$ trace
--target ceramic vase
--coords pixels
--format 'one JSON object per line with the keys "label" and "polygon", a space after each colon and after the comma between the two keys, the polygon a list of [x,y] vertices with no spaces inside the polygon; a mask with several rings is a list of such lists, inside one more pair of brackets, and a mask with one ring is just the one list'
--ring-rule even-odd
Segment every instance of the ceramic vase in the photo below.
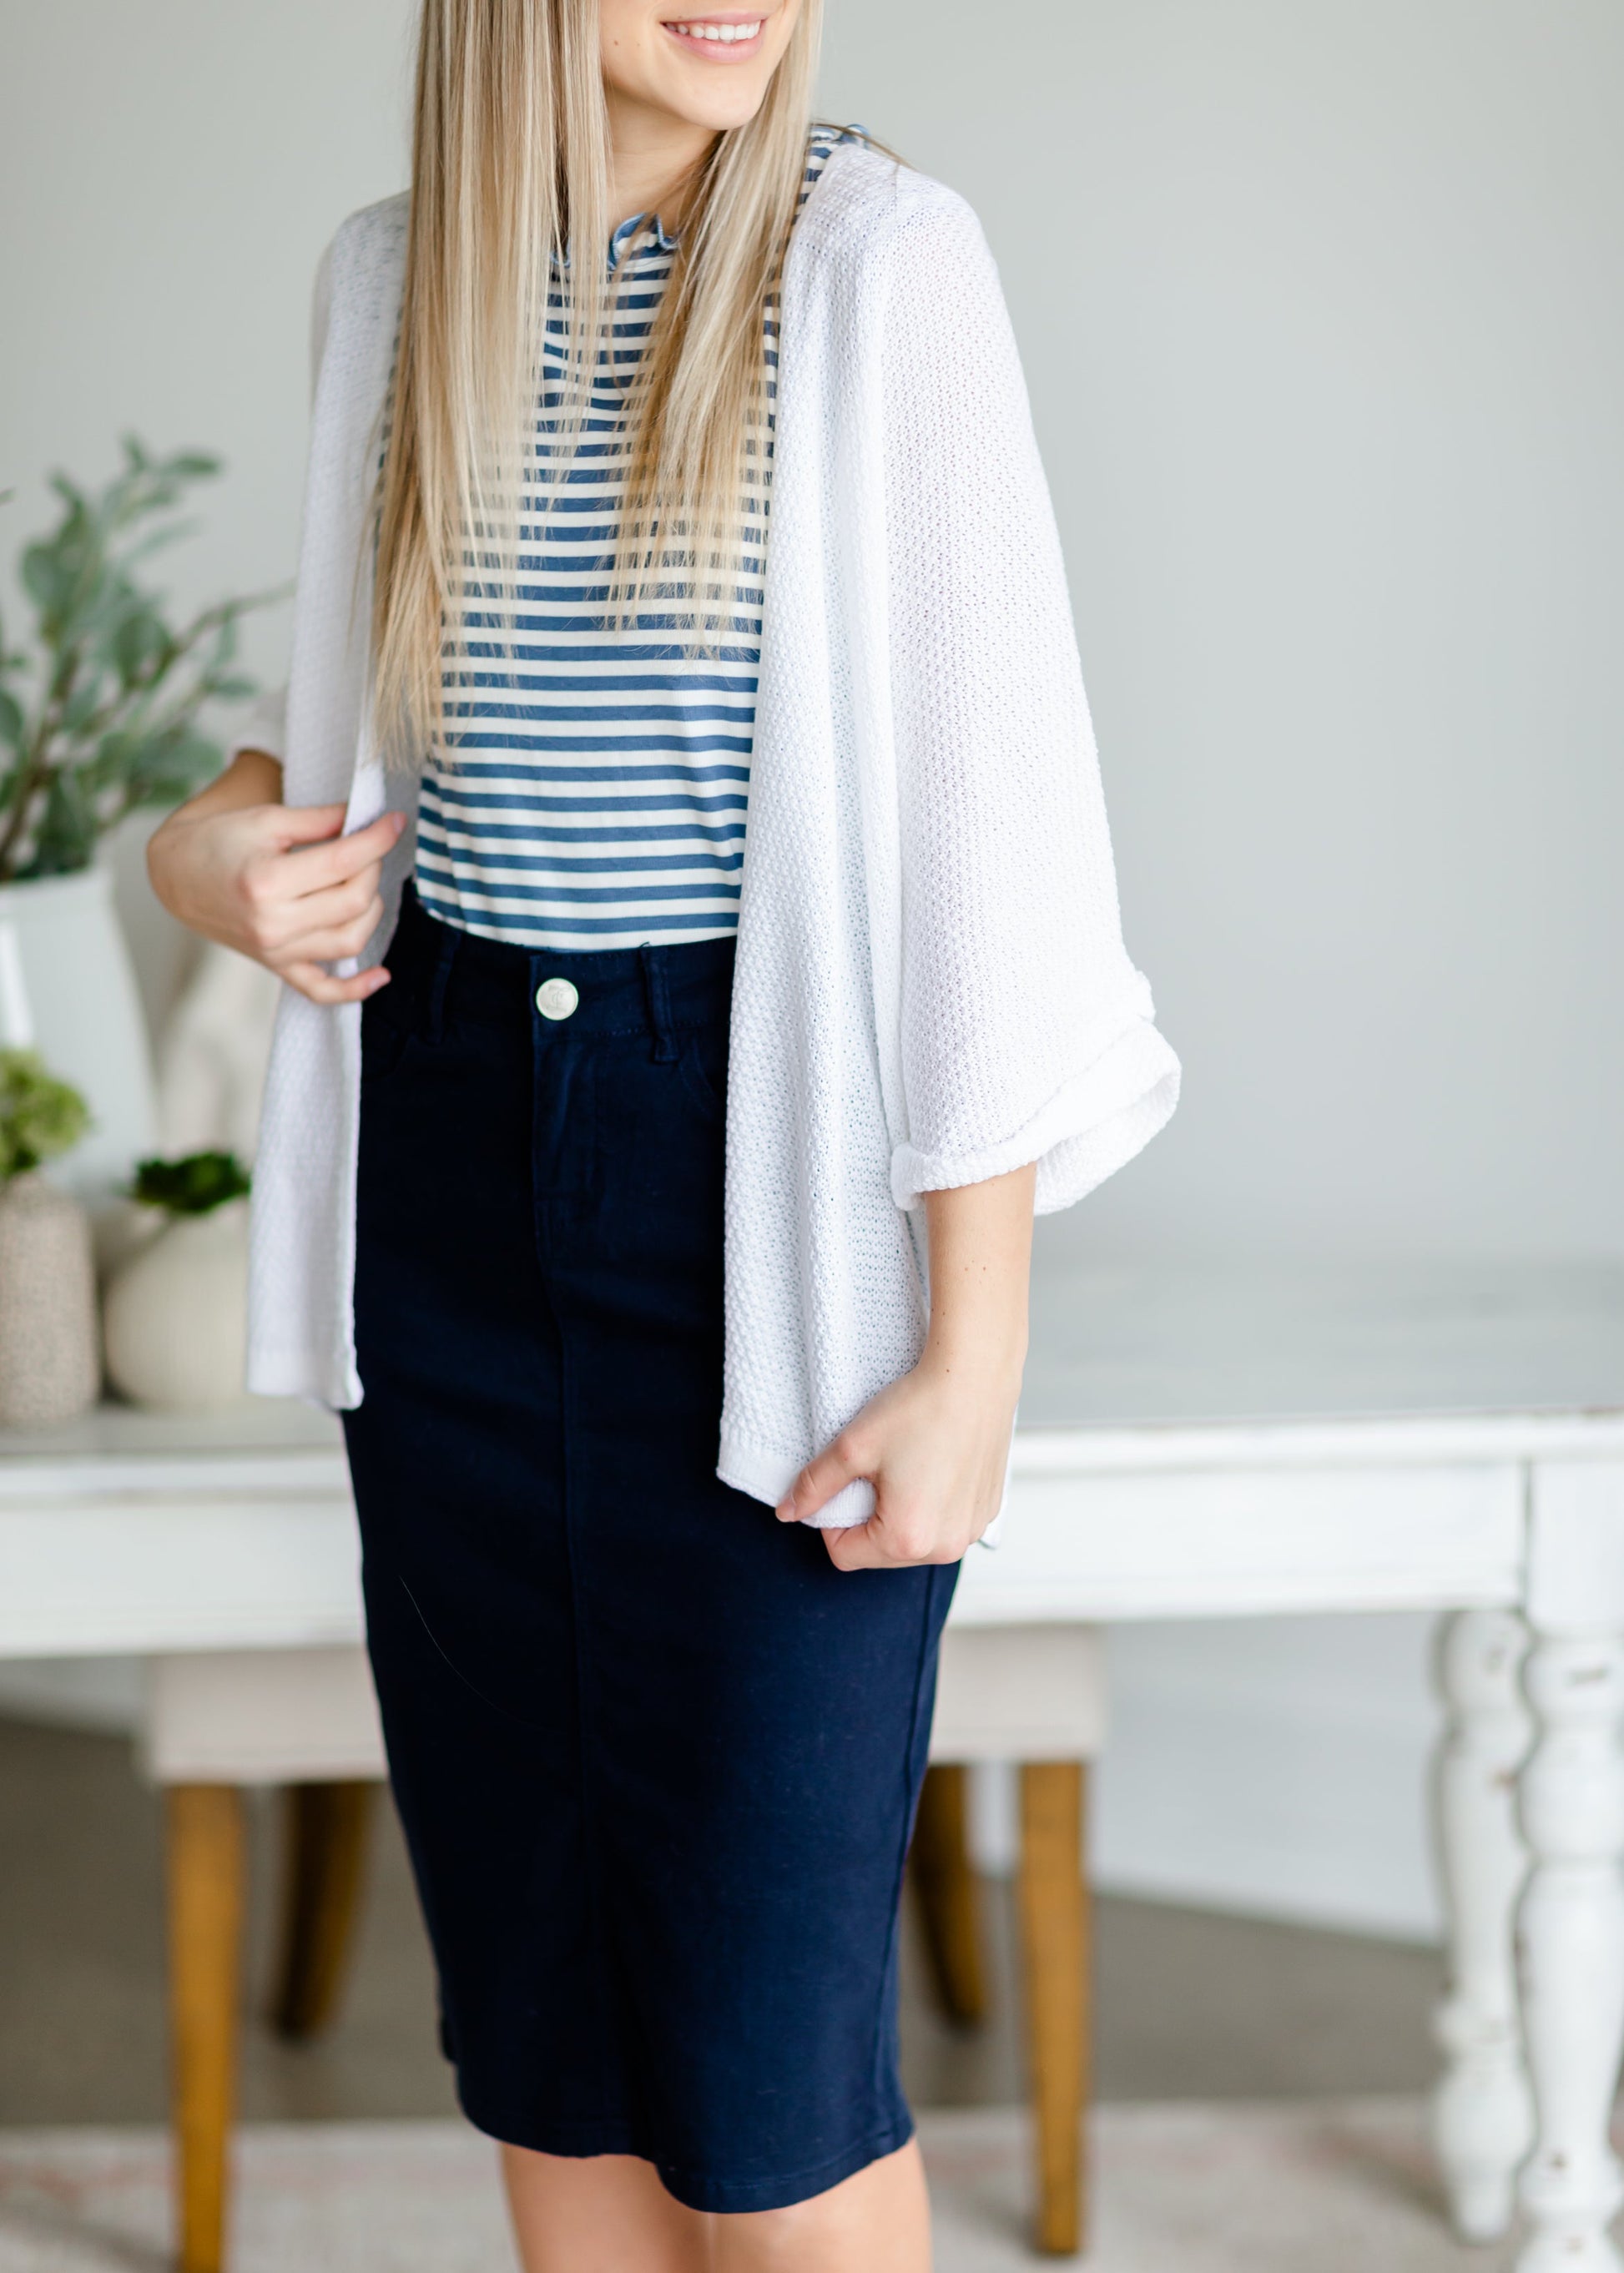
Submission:
{"label": "ceramic vase", "polygon": [[89,1224],[82,1208],[36,1173],[18,1175],[0,1188],[0,1426],[38,1429],[71,1419],[89,1407],[99,1395],[101,1369]]}
{"label": "ceramic vase", "polygon": [[104,1309],[104,1337],[109,1379],[121,1394],[135,1403],[162,1410],[195,1412],[227,1408],[245,1398],[246,1325],[248,1266],[247,1203],[237,1200],[200,1215],[176,1217],[119,1269],[109,1286]]}
{"label": "ceramic vase", "polygon": [[100,1215],[126,1186],[136,1161],[156,1149],[154,1085],[145,1024],[132,965],[113,904],[110,874],[100,866],[77,874],[0,887],[0,1044],[37,1047],[53,1073],[79,1091],[91,1110],[91,1129],[71,1154],[52,1168],[52,1180]]}

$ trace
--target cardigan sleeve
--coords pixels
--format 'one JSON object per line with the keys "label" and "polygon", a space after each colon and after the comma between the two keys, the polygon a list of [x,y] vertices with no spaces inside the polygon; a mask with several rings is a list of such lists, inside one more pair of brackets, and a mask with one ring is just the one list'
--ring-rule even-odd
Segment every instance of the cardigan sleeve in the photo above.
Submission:
{"label": "cardigan sleeve", "polygon": [[901,873],[900,1063],[906,1128],[891,1158],[893,1198],[908,1208],[926,1191],[973,1183],[1035,1161],[1039,1212],[1071,1205],[1133,1156],[1168,1120],[1178,1098],[1178,1061],[1155,1028],[1150,991],[1122,945],[1112,854],[1058,536],[1034,435],[1022,371],[991,254],[973,212],[954,194],[940,191],[896,222],[881,345],[891,709]]}
{"label": "cardigan sleeve", "polygon": [[287,694],[284,687],[261,694],[250,705],[227,744],[227,764],[230,763],[244,750],[262,751],[282,761],[285,756]]}
{"label": "cardigan sleeve", "polygon": [[[282,761],[285,757],[287,693],[284,686],[262,694],[250,707],[227,746],[228,765],[246,748],[262,751]],[[331,319],[335,241],[328,244],[319,264],[313,289],[310,338],[310,393],[313,402],[324,356]]]}

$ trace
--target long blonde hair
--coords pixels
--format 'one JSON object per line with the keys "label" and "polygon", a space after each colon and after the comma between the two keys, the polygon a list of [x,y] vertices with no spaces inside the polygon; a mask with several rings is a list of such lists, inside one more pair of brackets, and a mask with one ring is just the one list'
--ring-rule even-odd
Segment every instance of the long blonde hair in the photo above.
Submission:
{"label": "long blonde hair", "polygon": [[[411,210],[401,335],[378,502],[373,645],[377,712],[383,745],[395,762],[417,763],[452,743],[442,692],[444,641],[470,599],[488,611],[500,533],[515,512],[535,420],[550,282],[570,247],[567,364],[583,406],[617,289],[603,252],[610,234],[608,139],[596,0],[424,0],[417,73]],[[804,0],[789,46],[755,118],[719,136],[686,187],[674,266],[627,402],[630,475],[609,593],[611,612],[626,620],[658,585],[667,611],[675,562],[690,636],[700,638],[725,615],[750,525],[761,543],[766,467],[763,313],[775,293],[803,178],[822,0]]]}

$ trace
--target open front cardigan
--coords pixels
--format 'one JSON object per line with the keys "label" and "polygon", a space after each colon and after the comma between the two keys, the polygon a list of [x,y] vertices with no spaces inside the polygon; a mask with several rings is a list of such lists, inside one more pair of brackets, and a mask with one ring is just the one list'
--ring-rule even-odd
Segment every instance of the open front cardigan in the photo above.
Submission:
{"label": "open front cardigan", "polygon": [[[997,273],[974,215],[957,194],[858,144],[838,148],[800,217],[786,267],[759,697],[738,939],[726,1121],[726,1376],[718,1474],[769,1503],[868,1398],[917,1361],[928,1302],[921,1197],[1036,1162],[1039,1212],[1071,1204],[1138,1152],[1174,1110],[1179,1069],[1122,942],[1110,847],[1058,540]],[[317,289],[313,426],[285,717],[257,720],[251,739],[281,755],[289,804],[347,803],[350,829],[391,806],[414,815],[417,781],[380,764],[369,719],[370,499],[401,304],[408,204],[399,198],[351,217],[329,249]],[[249,1377],[253,1389],[349,1407],[361,1401],[351,1314],[359,1091],[359,1008],[323,1009],[287,990],[278,1016],[255,1180]],[[409,829],[386,867],[386,918],[360,962],[383,958],[414,850]],[[873,1495],[857,1483],[823,1512],[826,1524],[863,1520]]]}

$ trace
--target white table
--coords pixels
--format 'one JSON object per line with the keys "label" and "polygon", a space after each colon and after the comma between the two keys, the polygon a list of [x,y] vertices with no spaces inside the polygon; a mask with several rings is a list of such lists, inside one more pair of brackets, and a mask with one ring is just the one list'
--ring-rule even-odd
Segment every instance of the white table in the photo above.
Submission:
{"label": "white table", "polygon": [[[1437,1793],[1452,1942],[1452,1987],[1438,2018],[1445,2063],[1436,2132],[1455,2215],[1462,2232],[1486,2239],[1507,2225],[1515,2183],[1530,2227],[1516,2273],[1624,2273],[1605,2230],[1624,2194],[1606,2131],[1624,2036],[1624,1765],[1616,1734],[1624,1693],[1624,1267],[1235,1273],[1079,1269],[1053,1237],[1041,1243],[1034,1285],[1034,1332],[1004,1543],[969,1559],[954,1611],[957,1629],[1062,1625],[1129,1617],[1434,1608],[1447,1613],[1440,1654],[1446,1714]],[[184,1425],[111,1413],[50,1437],[11,1438],[0,1458],[0,1654],[141,1654],[180,1668],[196,1654],[299,1648],[344,1654],[360,1632],[356,1557],[343,1467],[330,1422],[289,1407]]]}

